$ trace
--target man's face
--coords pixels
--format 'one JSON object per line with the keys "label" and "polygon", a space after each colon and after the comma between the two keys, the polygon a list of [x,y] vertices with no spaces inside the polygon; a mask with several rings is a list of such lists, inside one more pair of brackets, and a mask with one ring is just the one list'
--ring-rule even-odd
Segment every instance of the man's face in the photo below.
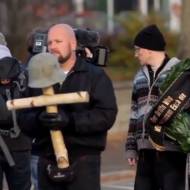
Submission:
{"label": "man's face", "polygon": [[60,63],[62,63],[66,62],[71,56],[72,52],[71,46],[68,38],[63,29],[57,28],[53,28],[55,29],[50,30],[48,34],[48,51],[58,57],[58,61],[59,59]]}
{"label": "man's face", "polygon": [[141,65],[148,65],[149,57],[150,59],[149,50],[142,48],[141,48],[137,46],[133,47],[135,48],[135,52],[134,55],[138,60]]}

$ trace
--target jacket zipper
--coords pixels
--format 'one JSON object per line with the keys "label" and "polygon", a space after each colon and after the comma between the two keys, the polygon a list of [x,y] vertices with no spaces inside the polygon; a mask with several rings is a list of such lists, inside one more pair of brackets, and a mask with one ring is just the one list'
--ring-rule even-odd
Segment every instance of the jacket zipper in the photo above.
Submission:
{"label": "jacket zipper", "polygon": [[[151,86],[149,86],[149,92],[147,97],[147,101],[145,107],[144,115],[143,120],[143,129],[142,136],[143,142],[144,144],[145,134],[145,115],[149,112],[147,112],[150,99],[151,93],[152,90],[155,84],[159,78],[162,73],[163,75],[166,71],[162,72],[160,72],[157,76],[155,80],[153,82]],[[146,77],[146,74],[145,75]]]}

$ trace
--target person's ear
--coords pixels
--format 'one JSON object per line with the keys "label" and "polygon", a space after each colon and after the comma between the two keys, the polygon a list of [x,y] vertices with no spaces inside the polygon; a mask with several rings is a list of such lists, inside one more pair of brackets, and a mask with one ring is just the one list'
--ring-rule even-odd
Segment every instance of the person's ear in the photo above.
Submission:
{"label": "person's ear", "polygon": [[72,40],[71,43],[71,48],[74,52],[76,50],[77,46],[77,44],[76,40]]}

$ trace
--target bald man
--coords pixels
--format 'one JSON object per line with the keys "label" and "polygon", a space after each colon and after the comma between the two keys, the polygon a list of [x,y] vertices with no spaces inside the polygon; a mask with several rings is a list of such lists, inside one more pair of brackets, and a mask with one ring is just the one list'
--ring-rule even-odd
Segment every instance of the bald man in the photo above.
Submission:
{"label": "bald man", "polygon": [[[66,24],[58,24],[51,27],[48,32],[48,51],[53,54],[58,58],[61,68],[67,75],[65,81],[54,86],[55,93],[62,93],[82,91],[87,91],[90,96],[90,102],[77,104],[63,105],[59,106],[59,113],[53,116],[42,110],[33,110],[27,113],[22,124],[32,128],[33,126],[33,134],[35,131],[34,125],[37,129],[35,135],[35,146],[33,146],[33,151],[39,156],[38,171],[38,184],[39,190],[100,190],[101,153],[105,149],[107,132],[113,125],[117,114],[117,108],[115,96],[111,81],[110,80],[102,68],[89,63],[83,58],[76,56],[76,48],[77,44],[73,28]],[[60,129],[63,133],[68,153],[70,165],[70,169],[74,170],[74,178],[68,182],[60,182],[58,183],[49,178],[47,174],[47,164],[51,162],[56,166],[56,164],[50,137],[49,133],[49,129],[54,130]]]}

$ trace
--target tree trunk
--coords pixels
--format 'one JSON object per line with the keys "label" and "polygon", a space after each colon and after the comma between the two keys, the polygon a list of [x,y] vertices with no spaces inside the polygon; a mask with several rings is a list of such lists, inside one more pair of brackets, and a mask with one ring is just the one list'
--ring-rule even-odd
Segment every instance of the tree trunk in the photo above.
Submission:
{"label": "tree trunk", "polygon": [[188,57],[190,57],[190,23],[189,19],[190,11],[190,0],[184,0],[182,1],[181,24],[181,31],[179,44],[179,48],[178,57],[182,59]]}

